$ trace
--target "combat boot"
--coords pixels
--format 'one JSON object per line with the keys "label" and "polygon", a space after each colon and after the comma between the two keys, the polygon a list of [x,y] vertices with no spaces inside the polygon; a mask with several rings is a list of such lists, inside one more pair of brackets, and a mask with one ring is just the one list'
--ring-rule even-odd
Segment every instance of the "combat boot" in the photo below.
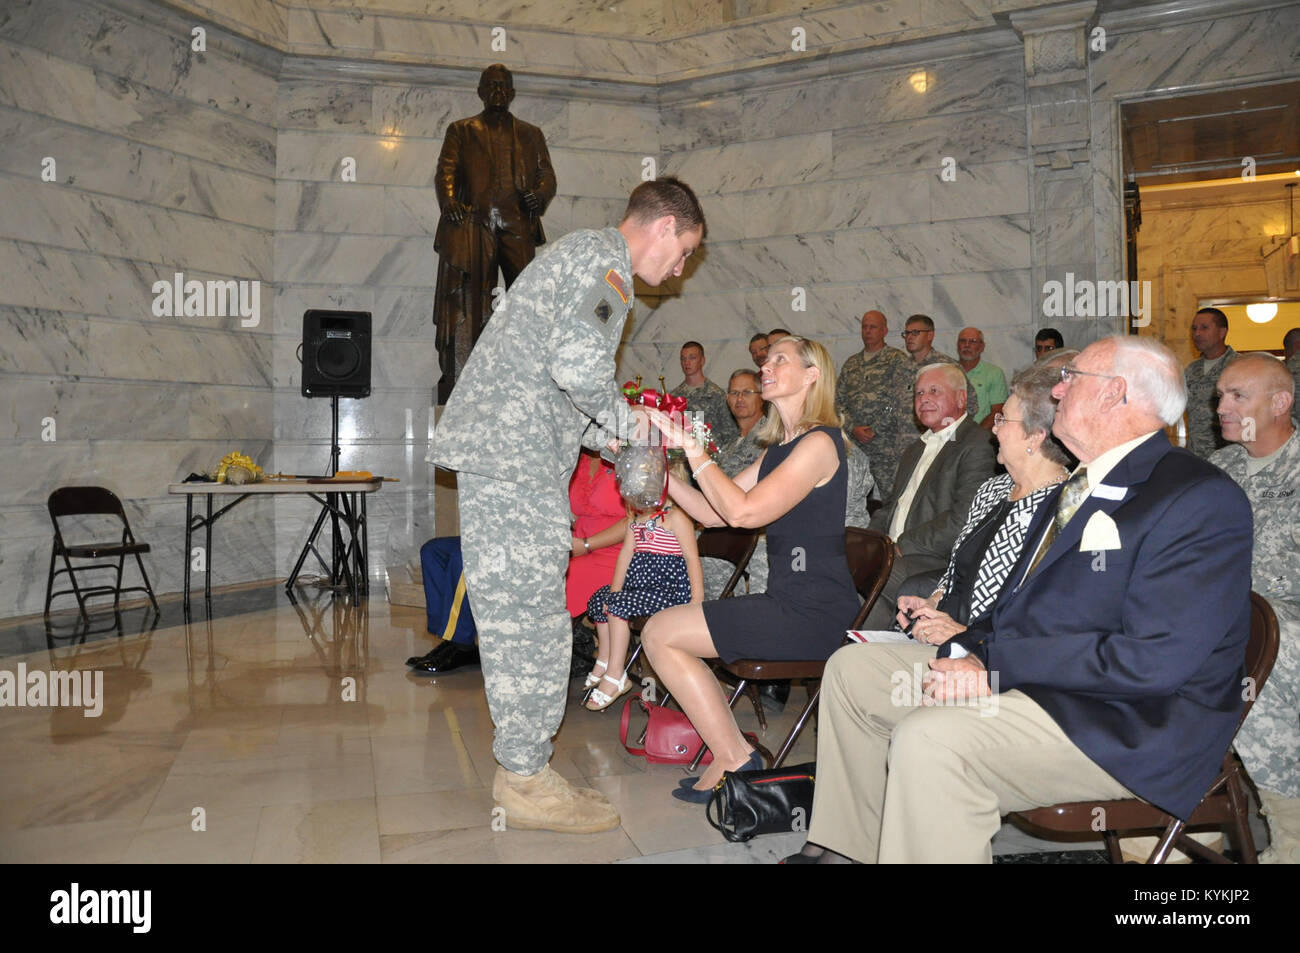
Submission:
{"label": "combat boot", "polygon": [[595,790],[574,788],[548,765],[534,776],[519,775],[498,766],[493,785],[493,796],[497,805],[504,809],[507,827],[520,830],[548,830],[567,833],[594,833],[614,829],[620,825],[620,815],[607,798]]}

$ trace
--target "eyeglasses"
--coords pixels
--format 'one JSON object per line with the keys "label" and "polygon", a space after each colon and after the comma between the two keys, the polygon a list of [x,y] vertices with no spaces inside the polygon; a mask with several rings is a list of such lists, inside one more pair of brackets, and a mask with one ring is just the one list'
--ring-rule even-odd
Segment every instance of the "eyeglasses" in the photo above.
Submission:
{"label": "eyeglasses", "polygon": [[999,427],[1008,422],[1015,422],[1024,423],[1023,419],[1006,418],[1001,412],[994,414],[994,425]]}
{"label": "eyeglasses", "polygon": [[[1066,365],[1060,368],[1061,381],[1069,385],[1075,375],[1090,376],[1106,379],[1125,379],[1120,375],[1104,374],[1086,371]],[[1127,404],[1127,395],[1125,394],[1122,399],[1123,404]]]}
{"label": "eyeglasses", "polygon": [[743,390],[730,390],[726,392],[728,397],[755,396],[761,394],[761,391],[752,389],[745,389]]}
{"label": "eyeglasses", "polygon": [[1091,376],[1108,379],[1121,379],[1119,375],[1112,375],[1086,371],[1066,365],[1060,368],[1060,374],[1062,382],[1066,383],[1070,383],[1074,375]]}
{"label": "eyeglasses", "polygon": [[927,333],[934,333],[925,329],[915,329],[911,330],[904,330],[899,333],[904,339],[911,337]]}

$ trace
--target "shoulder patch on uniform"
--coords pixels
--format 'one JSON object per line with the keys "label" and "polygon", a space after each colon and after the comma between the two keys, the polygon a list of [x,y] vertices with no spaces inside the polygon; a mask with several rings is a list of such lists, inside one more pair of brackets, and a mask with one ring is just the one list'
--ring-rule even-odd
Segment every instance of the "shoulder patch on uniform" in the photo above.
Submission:
{"label": "shoulder patch on uniform", "polygon": [[608,301],[602,298],[594,309],[594,313],[601,322],[603,324],[607,323],[612,313],[612,309]]}
{"label": "shoulder patch on uniform", "polygon": [[619,296],[624,304],[627,304],[629,298],[626,284],[619,274],[613,269],[609,269],[605,275],[605,280],[615,291]]}

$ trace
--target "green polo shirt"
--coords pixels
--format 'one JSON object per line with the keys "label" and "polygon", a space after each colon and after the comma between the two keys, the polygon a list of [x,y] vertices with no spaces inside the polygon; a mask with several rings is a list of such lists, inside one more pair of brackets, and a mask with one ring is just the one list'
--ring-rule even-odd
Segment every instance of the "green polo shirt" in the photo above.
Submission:
{"label": "green polo shirt", "polygon": [[1008,386],[1003,372],[998,366],[982,360],[971,370],[966,372],[967,377],[974,387],[979,401],[981,420],[991,412],[994,405],[1004,403],[1009,395]]}

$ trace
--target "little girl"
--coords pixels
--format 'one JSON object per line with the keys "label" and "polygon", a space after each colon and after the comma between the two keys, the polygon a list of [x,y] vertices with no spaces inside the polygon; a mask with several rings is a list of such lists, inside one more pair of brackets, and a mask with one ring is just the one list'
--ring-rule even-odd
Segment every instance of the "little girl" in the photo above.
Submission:
{"label": "little girl", "polygon": [[585,707],[590,711],[603,711],[629,690],[628,676],[624,669],[630,637],[629,618],[652,614],[674,605],[703,601],[703,580],[693,521],[670,501],[660,508],[638,509],[628,504],[629,524],[610,585],[597,589],[588,603],[588,615],[596,624],[598,639],[597,659],[585,687],[593,689]]}

